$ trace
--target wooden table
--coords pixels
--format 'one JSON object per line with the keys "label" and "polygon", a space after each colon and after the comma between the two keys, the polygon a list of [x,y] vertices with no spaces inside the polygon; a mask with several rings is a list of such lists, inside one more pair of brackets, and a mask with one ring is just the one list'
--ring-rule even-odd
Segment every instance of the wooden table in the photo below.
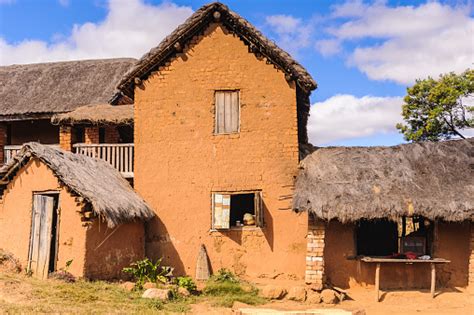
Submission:
{"label": "wooden table", "polygon": [[450,261],[442,258],[435,258],[427,260],[415,259],[404,259],[388,258],[368,257],[364,257],[360,259],[360,260],[366,263],[376,263],[375,279],[376,301],[379,302],[380,298],[379,291],[380,293],[380,267],[382,263],[395,263],[414,264],[425,263],[425,264],[429,263],[431,266],[431,295],[434,299],[435,295],[436,275],[436,264],[450,263]]}

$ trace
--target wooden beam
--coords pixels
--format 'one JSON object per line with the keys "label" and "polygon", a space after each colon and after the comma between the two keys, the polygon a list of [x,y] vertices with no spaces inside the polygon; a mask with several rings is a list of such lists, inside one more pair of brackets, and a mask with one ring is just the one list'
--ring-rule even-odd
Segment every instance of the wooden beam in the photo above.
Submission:
{"label": "wooden beam", "polygon": [[375,284],[376,298],[376,302],[379,302],[379,298],[380,282],[380,263],[377,263],[376,265],[375,280]]}
{"label": "wooden beam", "polygon": [[431,263],[431,295],[433,299],[435,296],[436,277],[436,268],[435,263]]}

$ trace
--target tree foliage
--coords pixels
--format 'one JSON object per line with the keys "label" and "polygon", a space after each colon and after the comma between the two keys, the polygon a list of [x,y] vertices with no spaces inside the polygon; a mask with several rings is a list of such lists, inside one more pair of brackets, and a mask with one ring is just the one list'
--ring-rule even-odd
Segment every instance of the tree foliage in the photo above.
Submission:
{"label": "tree foliage", "polygon": [[474,127],[474,106],[470,106],[466,104],[466,100],[473,97],[474,89],[474,70],[469,69],[459,75],[452,73],[441,75],[438,80],[428,77],[427,79],[417,80],[415,84],[407,89],[407,94],[404,99],[402,115],[404,119],[405,123],[396,126],[408,141],[437,141],[441,139],[448,139],[454,136],[465,138],[461,133],[460,130]]}

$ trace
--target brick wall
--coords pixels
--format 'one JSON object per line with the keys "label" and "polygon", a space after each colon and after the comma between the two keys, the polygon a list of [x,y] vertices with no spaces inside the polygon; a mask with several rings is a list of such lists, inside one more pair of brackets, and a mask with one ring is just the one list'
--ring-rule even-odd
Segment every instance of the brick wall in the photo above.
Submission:
{"label": "brick wall", "polygon": [[88,144],[98,144],[99,142],[99,127],[94,126],[92,127],[85,127],[84,132],[85,143]]}
{"label": "brick wall", "polygon": [[70,126],[60,126],[59,134],[59,138],[60,148],[67,151],[72,151],[72,127]]}
{"label": "brick wall", "polygon": [[121,142],[120,141],[120,136],[116,126],[106,126],[105,129],[105,143],[109,143],[113,144]]}
{"label": "brick wall", "polygon": [[0,165],[2,165],[4,160],[4,147],[7,143],[7,125],[3,123],[0,123]]}
{"label": "brick wall", "polygon": [[470,288],[474,289],[474,222],[471,222],[470,225],[470,249],[469,268],[469,281],[468,283]]}
{"label": "brick wall", "polygon": [[305,274],[305,283],[313,285],[317,289],[322,289],[324,282],[324,257],[325,235],[325,223],[321,221],[317,220],[311,220],[308,227],[307,244],[306,269]]}

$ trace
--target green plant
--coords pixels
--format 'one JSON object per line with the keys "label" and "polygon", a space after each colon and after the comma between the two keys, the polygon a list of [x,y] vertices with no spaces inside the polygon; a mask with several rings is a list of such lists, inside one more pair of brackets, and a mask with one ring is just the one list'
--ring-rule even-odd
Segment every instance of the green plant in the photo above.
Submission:
{"label": "green plant", "polygon": [[66,273],[67,272],[73,261],[73,259],[69,260],[68,260],[65,265],[65,268],[63,269]]}
{"label": "green plant", "polygon": [[233,273],[227,269],[223,268],[220,268],[216,274],[212,276],[211,280],[215,281],[216,282],[224,282],[239,283],[239,280],[237,276]]}
{"label": "green plant", "polygon": [[237,301],[252,305],[265,304],[266,300],[258,295],[258,290],[254,288],[250,290],[244,290],[239,282],[231,282],[227,280],[223,281],[217,281],[212,279],[207,282],[206,286],[203,291],[204,295],[211,299],[211,305],[216,306],[231,307],[235,301]]}
{"label": "green plant", "polygon": [[155,283],[160,282],[164,284],[169,282],[172,277],[173,268],[168,266],[161,266],[162,258],[161,258],[154,262],[147,258],[133,263],[132,263],[130,267],[123,268],[123,272],[131,274],[136,282],[136,287],[141,288],[145,282],[150,282]]}
{"label": "green plant", "polygon": [[185,288],[190,292],[196,291],[197,289],[197,287],[195,283],[191,277],[187,276],[182,276],[184,277],[177,277],[176,279],[176,283],[178,286],[179,287]]}

